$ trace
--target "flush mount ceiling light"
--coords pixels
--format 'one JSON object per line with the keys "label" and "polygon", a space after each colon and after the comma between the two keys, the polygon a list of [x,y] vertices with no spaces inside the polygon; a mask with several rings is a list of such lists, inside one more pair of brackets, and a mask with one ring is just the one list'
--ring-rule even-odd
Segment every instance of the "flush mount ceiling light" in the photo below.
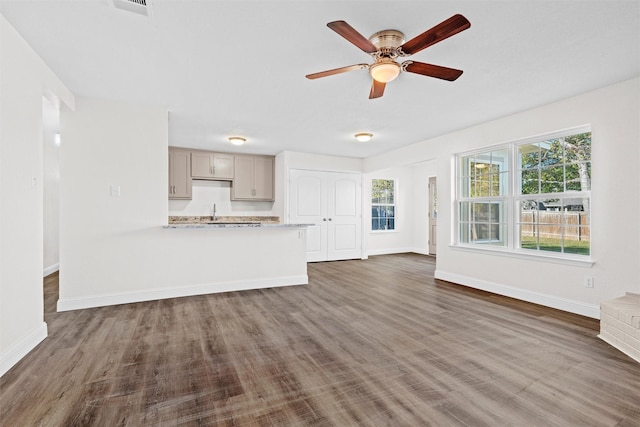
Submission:
{"label": "flush mount ceiling light", "polygon": [[246,142],[246,138],[237,136],[233,136],[228,138],[228,140],[234,145],[242,145]]}
{"label": "flush mount ceiling light", "polygon": [[362,142],[366,142],[370,141],[373,136],[373,134],[371,133],[358,133],[354,135],[357,141]]}
{"label": "flush mount ceiling light", "polygon": [[377,62],[373,64],[369,67],[369,71],[373,79],[377,81],[382,83],[386,83],[391,81],[398,77],[399,73],[400,75],[401,68],[400,64],[393,60],[388,58],[382,58]]}

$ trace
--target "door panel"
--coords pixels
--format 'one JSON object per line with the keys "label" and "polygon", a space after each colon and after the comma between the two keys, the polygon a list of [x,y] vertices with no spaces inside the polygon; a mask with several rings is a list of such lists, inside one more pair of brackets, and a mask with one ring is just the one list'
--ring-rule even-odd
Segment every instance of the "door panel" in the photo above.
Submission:
{"label": "door panel", "polygon": [[358,213],[358,208],[357,185],[355,179],[350,178],[346,179],[342,178],[337,178],[334,183],[334,216],[356,216]]}

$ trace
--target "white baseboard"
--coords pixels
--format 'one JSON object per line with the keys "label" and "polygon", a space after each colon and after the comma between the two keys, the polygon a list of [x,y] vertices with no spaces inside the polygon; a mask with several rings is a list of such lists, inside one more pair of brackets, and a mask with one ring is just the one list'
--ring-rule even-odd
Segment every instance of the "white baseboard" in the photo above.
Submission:
{"label": "white baseboard", "polygon": [[392,254],[404,253],[413,252],[413,248],[385,248],[381,249],[377,249],[369,250],[367,252],[367,256],[383,255]]}
{"label": "white baseboard", "polygon": [[432,255],[430,254],[429,253],[428,248],[412,248],[411,252],[423,255]]}
{"label": "white baseboard", "polygon": [[587,304],[582,302],[555,296],[517,288],[509,286],[481,280],[471,277],[456,274],[439,270],[435,270],[435,278],[470,287],[521,300],[553,308],[597,319],[600,319],[600,307],[597,305]]}
{"label": "white baseboard", "polygon": [[56,263],[52,265],[43,269],[43,277],[45,277],[59,270],[59,263]]}
{"label": "white baseboard", "polygon": [[180,297],[246,290],[296,285],[308,285],[308,275],[297,276],[279,277],[267,279],[200,284],[174,288],[164,288],[136,291],[72,298],[59,299],[57,305],[57,311],[66,311],[97,307]]}
{"label": "white baseboard", "polygon": [[6,352],[0,355],[0,377],[2,376],[47,337],[47,323],[41,322],[43,323],[28,334],[17,343],[9,348]]}

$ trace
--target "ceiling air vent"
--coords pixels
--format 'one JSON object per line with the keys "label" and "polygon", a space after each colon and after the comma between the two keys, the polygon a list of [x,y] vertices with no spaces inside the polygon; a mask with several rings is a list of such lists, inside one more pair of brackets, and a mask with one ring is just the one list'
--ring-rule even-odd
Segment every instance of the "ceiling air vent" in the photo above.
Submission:
{"label": "ceiling air vent", "polygon": [[149,6],[147,0],[112,0],[113,5],[115,8],[135,13],[141,15],[146,16],[150,16]]}

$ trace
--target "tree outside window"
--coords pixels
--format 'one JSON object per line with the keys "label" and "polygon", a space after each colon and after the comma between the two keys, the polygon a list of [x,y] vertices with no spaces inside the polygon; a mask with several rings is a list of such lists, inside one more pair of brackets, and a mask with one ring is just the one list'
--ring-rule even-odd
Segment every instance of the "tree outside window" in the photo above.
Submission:
{"label": "tree outside window", "polygon": [[396,214],[395,197],[395,180],[391,179],[372,179],[372,194],[371,205],[372,231],[389,230],[395,230],[395,218]]}

